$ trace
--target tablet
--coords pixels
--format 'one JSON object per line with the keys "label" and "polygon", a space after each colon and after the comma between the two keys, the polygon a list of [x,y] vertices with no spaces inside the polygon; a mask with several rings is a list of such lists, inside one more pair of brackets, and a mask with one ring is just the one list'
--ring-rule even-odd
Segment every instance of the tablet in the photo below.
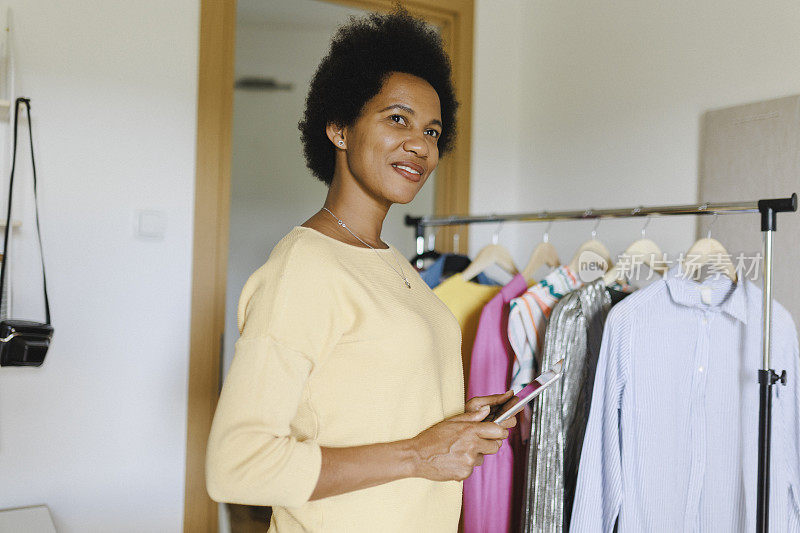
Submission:
{"label": "tablet", "polygon": [[[553,367],[536,378],[535,380],[525,387],[510,400],[501,406],[495,406],[491,409],[496,411],[489,414],[483,421],[494,421],[496,424],[502,422],[515,415],[520,411],[530,402],[547,388],[558,380],[562,373],[564,359],[560,359]],[[504,410],[507,405],[516,398],[518,401]]]}

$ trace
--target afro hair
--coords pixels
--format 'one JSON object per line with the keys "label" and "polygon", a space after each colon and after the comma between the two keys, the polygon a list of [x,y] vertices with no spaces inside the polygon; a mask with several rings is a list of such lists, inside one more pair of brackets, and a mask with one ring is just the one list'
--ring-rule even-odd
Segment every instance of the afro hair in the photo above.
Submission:
{"label": "afro hair", "polygon": [[335,149],[326,135],[326,126],[331,123],[340,126],[350,126],[355,122],[367,102],[380,92],[385,81],[392,72],[399,72],[414,75],[427,81],[439,95],[443,130],[437,142],[440,154],[445,154],[452,146],[455,135],[455,118],[457,106],[452,82],[450,61],[443,48],[442,41],[436,30],[408,13],[405,9],[399,8],[388,14],[372,14],[363,18],[351,18],[347,24],[339,28],[332,40],[329,52],[320,64],[311,82],[303,118],[298,125],[300,131],[307,166],[318,179],[329,186],[333,179],[335,163]]}

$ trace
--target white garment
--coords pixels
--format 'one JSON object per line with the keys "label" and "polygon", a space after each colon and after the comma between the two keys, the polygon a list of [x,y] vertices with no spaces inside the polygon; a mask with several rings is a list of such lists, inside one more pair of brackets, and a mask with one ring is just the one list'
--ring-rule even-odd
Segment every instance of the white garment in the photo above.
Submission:
{"label": "white garment", "polygon": [[[755,531],[759,393],[757,371],[762,365],[762,291],[741,276],[736,286],[726,277],[699,283],[683,278],[677,266],[662,279],[630,296],[613,308],[607,320],[595,381],[591,409],[582,452],[571,524],[571,532],[611,532],[618,517],[618,532],[726,532]],[[800,397],[797,333],[790,315],[780,304],[773,304],[772,368],[788,372],[787,386],[776,384],[773,395],[770,515],[770,532],[800,532],[800,424],[798,420]]]}

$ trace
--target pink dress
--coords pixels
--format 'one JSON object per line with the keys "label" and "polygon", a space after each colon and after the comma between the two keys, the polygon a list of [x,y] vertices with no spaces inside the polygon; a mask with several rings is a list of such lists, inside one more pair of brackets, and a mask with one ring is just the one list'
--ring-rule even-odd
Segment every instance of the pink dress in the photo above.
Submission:
{"label": "pink dress", "polygon": [[[515,427],[496,455],[486,455],[483,464],[475,468],[472,475],[464,481],[464,533],[504,533],[511,530],[513,509],[519,508],[515,502],[522,494],[516,495],[513,487],[521,485],[514,480],[514,448],[518,449],[518,457],[523,460],[524,454],[520,453],[519,437]],[[468,388],[468,397],[500,394],[508,390],[514,353],[508,341],[507,328],[509,302],[524,293],[528,287],[523,275],[518,274],[485,305],[482,311],[472,352]],[[519,513],[513,513],[515,523]]]}

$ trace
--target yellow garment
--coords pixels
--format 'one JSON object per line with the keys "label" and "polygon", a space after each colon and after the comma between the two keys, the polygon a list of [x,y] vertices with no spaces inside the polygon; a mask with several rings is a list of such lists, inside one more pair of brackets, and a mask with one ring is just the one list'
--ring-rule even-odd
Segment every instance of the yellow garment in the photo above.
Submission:
{"label": "yellow garment", "polygon": [[208,443],[206,470],[207,489],[213,500],[274,507],[270,532],[302,531],[359,532],[456,531],[459,518],[462,483],[410,478],[310,502],[321,468],[321,447],[344,447],[408,439],[445,418],[464,412],[464,386],[459,350],[461,333],[454,317],[398,251],[397,256],[411,284],[411,290],[387,262],[397,268],[393,251],[353,247],[309,228],[297,226],[276,245],[266,263],[249,278],[242,292],[238,308],[238,323],[241,336],[218,403]]}
{"label": "yellow garment", "polygon": [[500,290],[501,286],[486,285],[464,280],[461,275],[457,274],[450,277],[434,288],[433,292],[446,304],[456,318],[461,328],[462,338],[461,351],[465,382],[468,378],[472,351],[482,309]]}

